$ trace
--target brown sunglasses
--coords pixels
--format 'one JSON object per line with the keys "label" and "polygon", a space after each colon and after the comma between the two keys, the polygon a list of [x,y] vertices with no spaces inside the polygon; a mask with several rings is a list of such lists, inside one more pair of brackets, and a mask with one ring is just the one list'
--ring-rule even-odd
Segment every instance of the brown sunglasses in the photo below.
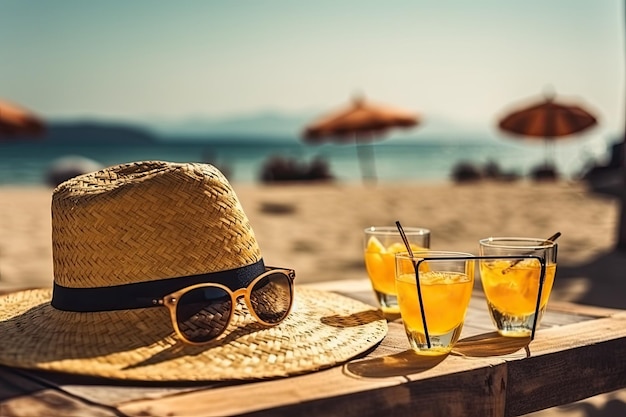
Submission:
{"label": "brown sunglasses", "polygon": [[155,304],[168,307],[173,327],[179,338],[186,343],[194,345],[203,345],[213,340],[219,336],[226,330],[230,323],[239,299],[243,297],[250,313],[257,321],[266,326],[277,325],[287,317],[293,304],[295,271],[288,269],[266,267],[266,272],[256,278],[246,287],[233,291],[224,285],[215,283],[205,283],[189,286],[169,294],[158,300],[154,300]]}

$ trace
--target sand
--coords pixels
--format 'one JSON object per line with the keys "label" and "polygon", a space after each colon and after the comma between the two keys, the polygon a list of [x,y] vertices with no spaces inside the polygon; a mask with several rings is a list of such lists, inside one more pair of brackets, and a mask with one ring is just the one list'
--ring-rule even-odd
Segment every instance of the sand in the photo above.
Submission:
{"label": "sand", "polygon": [[[431,229],[431,248],[477,253],[478,239],[491,236],[515,236],[547,237],[560,230],[557,279],[551,299],[626,309],[624,272],[626,268],[626,254],[614,251],[620,204],[616,198],[591,193],[581,182],[536,183],[521,181],[505,183],[483,181],[475,184],[431,183],[382,184],[372,185],[336,183],[330,184],[306,184],[271,186],[233,183],[234,188],[257,236],[266,264],[297,269],[297,283],[363,278],[365,273],[362,257],[362,229],[372,225],[393,225],[397,219],[405,226],[420,226]],[[44,187],[21,188],[0,186],[0,290],[50,286],[53,278],[52,262],[50,205],[52,190]],[[585,415],[575,409],[557,409],[535,415]],[[608,404],[606,395],[596,404]],[[626,396],[622,390],[620,396],[623,407]]]}
{"label": "sand", "polygon": [[[476,253],[479,239],[491,236],[519,236],[547,237],[560,230],[557,281],[553,299],[626,309],[626,300],[614,286],[623,284],[622,271],[626,270],[626,256],[614,251],[620,202],[612,197],[591,193],[581,182],[538,183],[525,182],[503,183],[485,181],[472,184],[438,183],[412,183],[388,185],[335,184],[306,184],[272,186],[234,183],[234,188],[251,223],[267,265],[296,268],[298,283],[360,278],[365,274],[362,256],[362,230],[369,226],[393,225],[397,219],[406,227],[419,226],[431,229],[431,245],[432,249],[453,250]],[[52,189],[44,187],[5,187],[0,187],[0,290],[47,286],[52,285],[51,213],[50,208]]]}

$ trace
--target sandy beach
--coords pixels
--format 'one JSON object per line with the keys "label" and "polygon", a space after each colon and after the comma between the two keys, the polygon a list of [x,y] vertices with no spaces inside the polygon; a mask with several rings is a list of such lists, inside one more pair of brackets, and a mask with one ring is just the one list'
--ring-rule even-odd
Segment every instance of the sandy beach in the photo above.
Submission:
{"label": "sandy beach", "polygon": [[[613,288],[620,283],[626,259],[613,251],[615,241],[619,203],[616,198],[590,193],[583,184],[574,182],[540,183],[523,182],[501,183],[487,181],[474,184],[424,184],[414,183],[387,185],[336,184],[309,184],[271,186],[233,183],[234,188],[251,223],[267,264],[296,268],[298,283],[345,279],[363,278],[365,272],[362,256],[362,229],[374,225],[393,225],[397,219],[405,226],[419,226],[431,229],[431,245],[433,249],[465,251],[476,254],[479,238],[491,236],[515,236],[548,237],[558,230],[562,233],[559,244],[557,283],[552,299],[564,300],[626,309],[626,300]],[[6,187],[0,187],[0,289],[14,289],[37,286],[50,286],[52,282],[51,217],[50,208],[52,189],[44,187]]]}
{"label": "sandy beach", "polygon": [[[372,225],[393,225],[397,219],[405,226],[419,226],[431,229],[431,248],[477,253],[478,239],[490,236],[520,236],[547,237],[560,230],[557,278],[551,299],[626,309],[624,271],[626,267],[626,255],[614,251],[620,201],[611,197],[590,193],[583,184],[574,182],[534,183],[523,181],[503,183],[485,181],[473,184],[423,184],[417,183],[368,185],[339,183],[271,186],[233,183],[234,188],[257,236],[266,264],[297,269],[297,283],[360,278],[366,276],[362,256],[362,229]],[[53,280],[50,205],[52,189],[43,187],[0,187],[0,291],[31,287],[50,286]],[[584,416],[582,409],[557,409],[536,415],[553,415]],[[623,403],[625,395],[622,391],[619,397]]]}

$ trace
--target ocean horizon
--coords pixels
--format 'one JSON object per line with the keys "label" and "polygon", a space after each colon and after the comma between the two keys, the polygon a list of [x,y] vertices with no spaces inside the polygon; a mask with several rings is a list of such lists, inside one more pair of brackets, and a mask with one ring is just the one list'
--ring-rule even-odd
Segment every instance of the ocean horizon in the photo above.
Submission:
{"label": "ocean horizon", "polygon": [[[225,172],[231,182],[255,183],[260,182],[262,168],[270,158],[278,156],[291,159],[302,164],[308,164],[315,158],[320,158],[327,162],[330,172],[338,182],[361,182],[362,176],[355,144],[337,144],[309,145],[296,138],[292,140],[273,140],[266,138],[239,140],[185,140],[170,137],[148,143],[110,144],[103,142],[60,143],[19,140],[8,142],[0,142],[0,185],[46,185],[47,174],[56,161],[69,156],[91,159],[103,167],[129,162],[145,160],[158,160],[176,162],[206,162],[214,164]],[[551,158],[562,178],[576,179],[588,165],[606,157],[607,145],[578,140],[562,141],[554,145],[554,149],[547,153],[542,143],[517,140],[454,141],[433,139],[427,140],[401,141],[383,140],[371,143],[371,148],[378,182],[415,181],[432,182],[449,181],[456,165],[464,161],[479,167],[494,161],[502,171],[522,177],[528,177],[532,169],[544,163],[547,157]]]}

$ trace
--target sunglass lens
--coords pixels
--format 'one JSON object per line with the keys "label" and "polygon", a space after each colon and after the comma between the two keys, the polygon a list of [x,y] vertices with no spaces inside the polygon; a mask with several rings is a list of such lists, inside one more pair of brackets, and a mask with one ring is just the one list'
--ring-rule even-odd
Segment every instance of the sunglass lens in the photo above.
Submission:
{"label": "sunglass lens", "polygon": [[290,310],[292,302],[293,291],[290,278],[283,273],[271,273],[256,282],[251,292],[250,299],[253,308],[259,319],[268,324],[275,324],[280,322],[285,319]]}
{"label": "sunglass lens", "polygon": [[190,341],[196,343],[203,343],[215,338],[221,334],[228,326],[232,309],[232,300],[229,294],[223,289],[216,287],[207,286],[194,289],[187,292],[181,296],[177,304],[176,314],[179,331]]}

